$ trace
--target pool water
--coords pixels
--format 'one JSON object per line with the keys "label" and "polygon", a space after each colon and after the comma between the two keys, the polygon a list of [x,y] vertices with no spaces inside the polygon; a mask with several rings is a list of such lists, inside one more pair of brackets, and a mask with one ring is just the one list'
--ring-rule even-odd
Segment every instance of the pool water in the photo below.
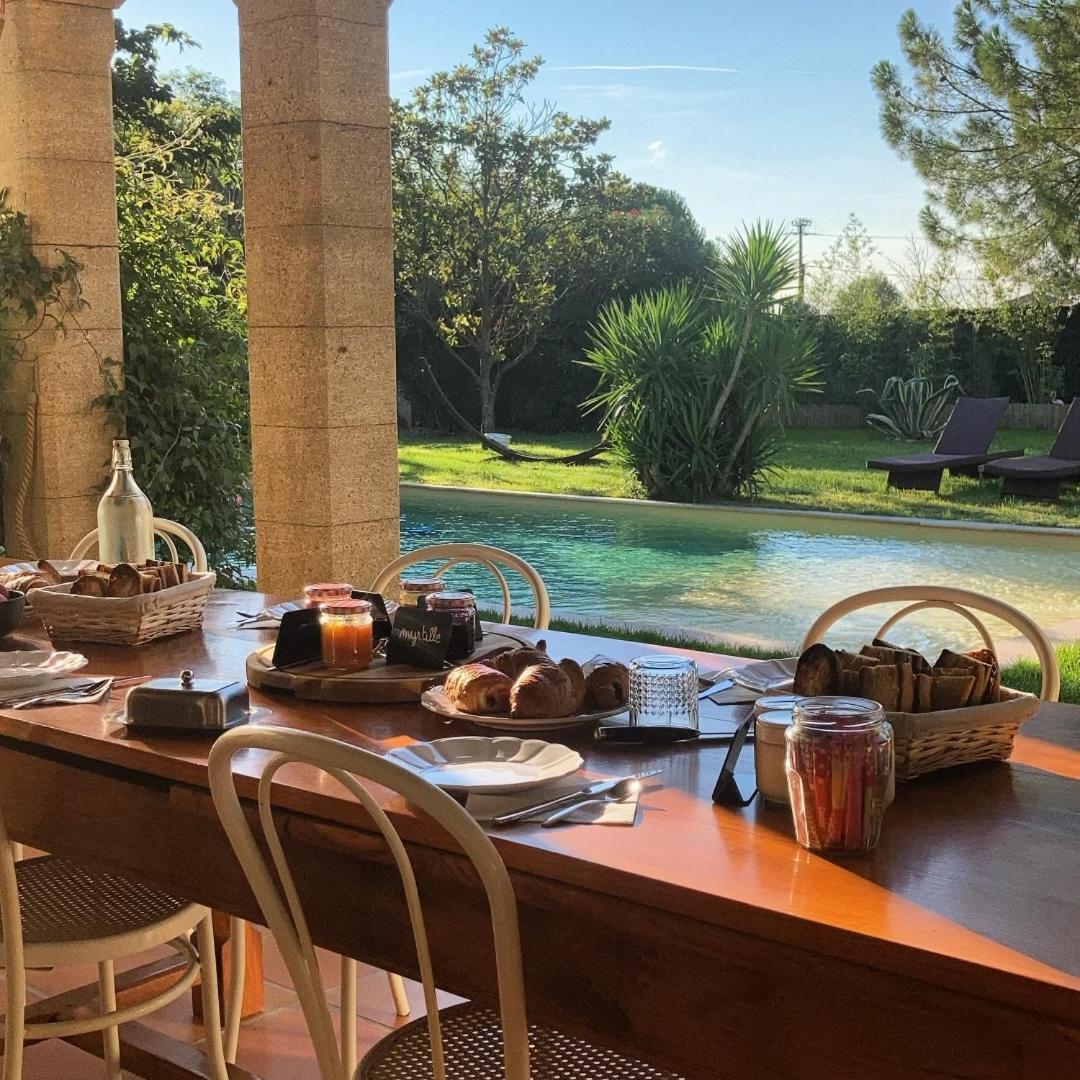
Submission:
{"label": "pool water", "polygon": [[[673,631],[716,641],[737,640],[771,647],[797,644],[814,619],[833,602],[863,589],[902,584],[948,584],[985,593],[1017,606],[1046,627],[1080,616],[1080,537],[935,528],[914,523],[834,520],[803,515],[780,515],[529,497],[515,494],[480,494],[402,487],[402,550],[443,542],[485,542],[510,550],[533,564],[548,585],[554,615]],[[943,647],[978,647],[976,632],[952,612],[917,612],[890,633],[890,637],[931,653]],[[869,640],[891,609],[881,608],[846,617],[827,638],[837,646],[854,647]],[[484,605],[502,608],[493,578],[480,569],[463,567],[450,572],[450,581],[473,587]],[[511,580],[514,603],[530,610],[532,593],[524,583]],[[992,619],[986,622],[995,638],[1015,637],[1017,632]]]}

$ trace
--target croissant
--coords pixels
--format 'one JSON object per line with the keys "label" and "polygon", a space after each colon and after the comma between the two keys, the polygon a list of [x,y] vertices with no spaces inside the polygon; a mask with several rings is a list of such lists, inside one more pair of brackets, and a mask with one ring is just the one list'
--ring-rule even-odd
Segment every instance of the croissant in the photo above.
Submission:
{"label": "croissant", "polygon": [[531,666],[525,670],[513,685],[510,695],[510,714],[512,718],[527,719],[552,719],[570,715],[574,712],[575,698],[574,684],[571,676],[565,668],[549,662]]}
{"label": "croissant", "polygon": [[489,660],[488,665],[516,680],[528,667],[543,664],[554,664],[546,652],[545,643],[541,641],[536,648],[530,648],[510,649]]}
{"label": "croissant", "polygon": [[559,662],[558,667],[565,671],[570,678],[573,696],[573,706],[570,713],[580,713],[584,711],[587,691],[586,680],[581,665],[571,658],[567,658]]}
{"label": "croissant", "polygon": [[586,690],[585,702],[588,707],[598,710],[616,708],[626,704],[629,698],[629,672],[626,666],[608,657],[596,656],[585,664],[583,670],[585,678]]}
{"label": "croissant", "polygon": [[444,684],[445,693],[456,707],[464,712],[480,715],[506,715],[510,709],[511,688],[513,683],[509,676],[484,664],[474,663],[458,667],[451,671]]}

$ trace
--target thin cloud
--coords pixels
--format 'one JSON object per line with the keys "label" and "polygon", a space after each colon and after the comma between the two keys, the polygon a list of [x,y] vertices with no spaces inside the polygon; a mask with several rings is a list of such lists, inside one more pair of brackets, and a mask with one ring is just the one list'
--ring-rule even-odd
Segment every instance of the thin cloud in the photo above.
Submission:
{"label": "thin cloud", "polygon": [[423,77],[429,74],[429,69],[406,69],[394,72],[390,74],[390,81],[402,81],[415,79]]}
{"label": "thin cloud", "polygon": [[551,69],[557,71],[596,71],[629,72],[675,71],[730,74],[736,74],[740,73],[739,69],[728,67],[696,65],[674,64],[623,65],[613,64],[593,64],[591,65],[577,65],[556,67]]}
{"label": "thin cloud", "polygon": [[665,160],[669,155],[669,151],[663,140],[657,139],[649,144],[646,148],[650,155],[650,160],[654,162],[659,162]]}

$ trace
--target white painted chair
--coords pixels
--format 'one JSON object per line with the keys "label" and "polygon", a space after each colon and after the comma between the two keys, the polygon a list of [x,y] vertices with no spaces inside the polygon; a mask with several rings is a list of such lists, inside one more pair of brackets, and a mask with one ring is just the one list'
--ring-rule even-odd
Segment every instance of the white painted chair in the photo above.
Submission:
{"label": "white painted chair", "polygon": [[1055,649],[1042,629],[1029,617],[1015,607],[980,593],[955,587],[924,585],[911,585],[880,588],[859,593],[837,602],[818,617],[804,639],[800,652],[823,639],[828,630],[842,617],[865,608],[892,602],[906,604],[882,624],[875,636],[883,639],[901,619],[917,611],[932,608],[942,608],[962,616],[976,629],[985,647],[996,655],[995,644],[984,623],[974,612],[978,611],[999,618],[1017,629],[1033,646],[1040,662],[1042,681],[1040,696],[1043,700],[1057,701],[1060,693],[1060,671]]}
{"label": "white painted chair", "polygon": [[[309,1027],[322,1080],[350,1080],[355,1070],[355,1038],[342,1048],[337,1045],[315,951],[302,906],[273,817],[270,796],[275,775],[290,762],[302,762],[324,772],[357,800],[382,834],[403,883],[428,1015],[391,1033],[366,1054],[355,1074],[357,1080],[436,1080],[467,1075],[475,1080],[593,1080],[604,1075],[627,1080],[676,1080],[671,1074],[593,1046],[589,1042],[527,1024],[517,907],[510,877],[495,847],[473,818],[449,795],[412,772],[378,755],[324,736],[274,727],[246,726],[219,737],[209,756],[210,785],[221,820],[285,961]],[[467,1003],[439,1011],[422,904],[408,851],[392,822],[360,780],[368,780],[396,792],[442,827],[472,863],[482,883],[491,914],[499,1004],[499,1013]],[[258,795],[259,839],[245,814],[234,784],[233,757],[248,748],[265,752],[244,762],[261,761]]]}
{"label": "white painted chair", "polygon": [[546,586],[539,574],[528,562],[509,552],[491,545],[466,543],[443,543],[420,548],[401,556],[392,562],[379,573],[371,587],[372,592],[382,593],[397,581],[402,571],[419,563],[447,560],[433,572],[436,577],[441,577],[453,567],[463,564],[479,564],[493,573],[499,582],[503,600],[502,623],[509,623],[512,611],[510,589],[503,570],[507,568],[514,570],[528,583],[534,594],[536,611],[534,625],[538,629],[547,629],[550,621],[550,601]]}
{"label": "white painted chair", "polygon": [[[194,570],[199,573],[206,573],[209,568],[205,548],[196,535],[184,525],[168,519],[156,517],[153,520],[155,536],[162,540],[173,562],[181,562],[175,540],[181,541],[191,552]],[[70,559],[82,559],[98,546],[98,530],[95,529],[82,538],[72,552]]]}
{"label": "white painted chair", "polygon": [[[122,1078],[118,1025],[146,1016],[186,993],[200,975],[209,1068],[213,1080],[228,1080],[219,1012],[211,911],[108,873],[92,872],[50,855],[15,862],[3,817],[0,812],[0,912],[2,916],[2,952],[7,1001],[4,1034],[3,1080],[21,1080],[24,1040],[37,1040],[103,1031],[105,1076],[110,1080]],[[90,963],[97,963],[100,1015],[43,1022],[26,1023],[26,969]],[[188,961],[183,972],[171,987],[136,1005],[117,1009],[114,972],[115,962],[168,943]]]}

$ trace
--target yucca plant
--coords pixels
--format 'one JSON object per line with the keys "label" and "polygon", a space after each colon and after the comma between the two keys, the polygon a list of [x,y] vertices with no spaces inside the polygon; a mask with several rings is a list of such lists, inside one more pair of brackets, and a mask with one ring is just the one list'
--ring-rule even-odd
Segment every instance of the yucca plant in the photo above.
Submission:
{"label": "yucca plant", "polygon": [[929,378],[917,375],[907,378],[893,376],[887,379],[880,393],[866,387],[858,392],[875,396],[879,411],[866,416],[868,424],[887,435],[903,441],[926,441],[936,438],[944,427],[952,405],[961,390],[960,382],[954,374],[946,376],[941,386],[936,388]]}
{"label": "yucca plant", "polygon": [[815,345],[804,324],[784,313],[779,299],[795,278],[794,249],[778,227],[758,224],[735,235],[725,244],[708,292],[683,285],[644,294],[603,309],[593,329],[585,362],[601,374],[597,390],[585,406],[600,412],[600,426],[616,457],[634,471],[650,497],[700,502],[726,497],[758,486],[779,444],[783,426],[792,413],[798,392],[816,388]]}

